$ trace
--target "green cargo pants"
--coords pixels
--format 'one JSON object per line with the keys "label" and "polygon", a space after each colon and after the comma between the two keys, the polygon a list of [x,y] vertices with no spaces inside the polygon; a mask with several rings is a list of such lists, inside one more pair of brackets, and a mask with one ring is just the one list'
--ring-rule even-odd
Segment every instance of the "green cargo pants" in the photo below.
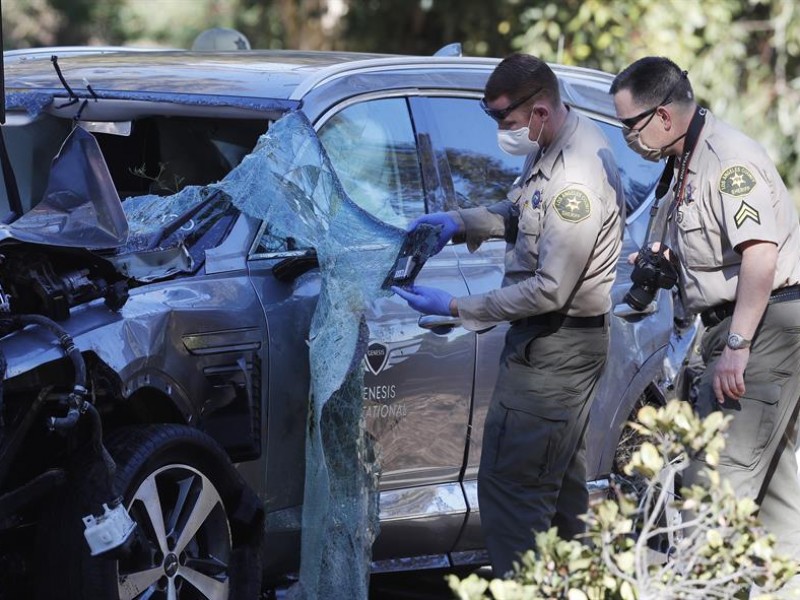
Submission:
{"label": "green cargo pants", "polygon": [[588,509],[584,434],[595,388],[606,359],[608,347],[608,327],[582,328],[554,327],[531,319],[512,325],[507,334],[497,381],[484,426],[481,461],[478,477],[478,495],[482,528],[495,577],[503,577],[510,571],[520,555],[534,546],[534,534],[556,525],[561,536],[569,538],[583,531],[583,522],[576,517]]}
{"label": "green cargo pants", "polygon": [[[800,300],[769,305],[754,338],[744,379],[746,392],[739,402],[729,399],[721,406],[715,399],[712,385],[715,365],[725,346],[730,324],[729,317],[705,332],[701,349],[707,367],[700,380],[696,407],[701,418],[717,410],[734,417],[726,433],[726,446],[720,457],[719,473],[730,481],[738,496],[755,498],[760,504],[759,516],[766,529],[775,535],[777,551],[800,560],[800,486],[795,455],[796,435],[795,419],[800,395]],[[685,485],[698,479],[698,470],[706,465],[699,462],[692,465],[684,478]]]}

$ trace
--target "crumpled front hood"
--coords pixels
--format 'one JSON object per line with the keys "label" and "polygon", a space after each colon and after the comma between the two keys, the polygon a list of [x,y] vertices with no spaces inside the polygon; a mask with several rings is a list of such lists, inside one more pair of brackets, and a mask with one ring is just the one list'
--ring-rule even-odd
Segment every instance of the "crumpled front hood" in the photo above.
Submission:
{"label": "crumpled front hood", "polygon": [[94,250],[120,247],[125,244],[128,234],[128,224],[117,192],[101,151],[94,136],[78,125],[74,127],[51,164],[47,187],[42,199],[34,208],[10,224],[0,224],[0,244],[10,240],[45,245]]}

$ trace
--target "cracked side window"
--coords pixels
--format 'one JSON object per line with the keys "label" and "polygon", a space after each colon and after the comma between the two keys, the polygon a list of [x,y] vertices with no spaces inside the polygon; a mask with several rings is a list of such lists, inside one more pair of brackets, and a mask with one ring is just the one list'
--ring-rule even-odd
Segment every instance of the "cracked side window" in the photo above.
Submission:
{"label": "cracked side window", "polygon": [[402,98],[388,98],[362,102],[344,108],[322,126],[319,136],[346,193],[358,205],[380,220],[403,229],[414,218],[424,212],[424,196],[414,132],[406,100]]}

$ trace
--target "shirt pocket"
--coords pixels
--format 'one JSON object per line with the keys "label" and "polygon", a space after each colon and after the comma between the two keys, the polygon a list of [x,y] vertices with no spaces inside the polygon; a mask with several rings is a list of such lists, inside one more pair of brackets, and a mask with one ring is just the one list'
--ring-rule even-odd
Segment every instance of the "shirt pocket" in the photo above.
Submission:
{"label": "shirt pocket", "polygon": [[702,214],[696,202],[680,206],[676,219],[676,224],[680,258],[681,262],[688,268],[702,268],[719,267],[722,263],[721,251],[719,244],[715,244],[709,235],[709,228],[705,222],[706,217]]}
{"label": "shirt pocket", "polygon": [[515,247],[515,252],[518,263],[525,266],[531,270],[535,270],[538,264],[538,246],[541,229],[541,209],[538,208],[534,209],[528,205],[524,207],[520,215],[519,220],[518,235]]}

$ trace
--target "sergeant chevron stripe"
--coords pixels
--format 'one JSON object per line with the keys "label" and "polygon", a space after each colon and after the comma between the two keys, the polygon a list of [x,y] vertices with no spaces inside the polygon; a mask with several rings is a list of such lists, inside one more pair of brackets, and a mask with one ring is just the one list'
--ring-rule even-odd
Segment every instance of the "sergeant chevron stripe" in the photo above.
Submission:
{"label": "sergeant chevron stripe", "polygon": [[734,221],[737,229],[748,219],[752,219],[756,224],[760,224],[760,214],[755,208],[743,201],[742,202],[734,217]]}

